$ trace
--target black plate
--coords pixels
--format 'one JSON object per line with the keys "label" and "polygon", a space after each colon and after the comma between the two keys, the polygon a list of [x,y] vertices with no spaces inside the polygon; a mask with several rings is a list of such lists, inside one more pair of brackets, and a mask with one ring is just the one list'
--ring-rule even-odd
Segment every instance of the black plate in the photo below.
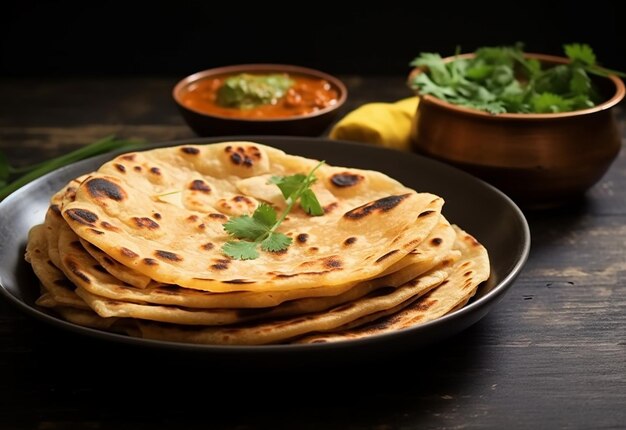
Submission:
{"label": "black plate", "polygon": [[95,169],[111,158],[111,154],[91,158],[57,170],[26,185],[0,203],[0,290],[4,296],[30,315],[62,328],[99,338],[137,345],[182,350],[202,351],[218,356],[251,356],[285,354],[328,355],[332,353],[386,351],[409,346],[418,347],[449,336],[470,326],[482,318],[510,287],[526,261],[530,246],[530,236],[528,224],[519,208],[505,195],[491,186],[453,167],[419,156],[368,145],[313,138],[261,136],[246,136],[188,140],[164,143],[153,147],[187,144],[200,144],[234,140],[251,140],[282,149],[288,153],[326,160],[329,164],[382,171],[412,188],[442,196],[446,201],[443,212],[449,220],[475,236],[488,250],[492,267],[491,278],[479,288],[476,295],[468,305],[458,311],[426,324],[409,329],[362,339],[328,344],[251,346],[226,346],[196,345],[140,339],[95,330],[75,325],[43,312],[33,305],[39,291],[37,280],[23,257],[28,232],[31,227],[42,222],[51,196],[71,179]]}

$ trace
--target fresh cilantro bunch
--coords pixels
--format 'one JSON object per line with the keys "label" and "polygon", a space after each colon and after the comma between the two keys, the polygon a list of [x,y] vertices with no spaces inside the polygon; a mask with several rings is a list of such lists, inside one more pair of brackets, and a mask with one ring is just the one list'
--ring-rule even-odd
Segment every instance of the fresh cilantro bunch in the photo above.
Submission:
{"label": "fresh cilantro bunch", "polygon": [[422,53],[410,64],[424,69],[427,72],[418,74],[409,85],[423,95],[428,94],[451,103],[488,112],[493,114],[506,113],[551,113],[572,111],[592,107],[602,100],[594,87],[589,74],[604,76],[615,74],[625,78],[626,74],[601,67],[596,63],[596,56],[588,44],[572,44],[564,45],[565,55],[570,59],[570,63],[543,68],[539,60],[524,58],[523,45],[519,43],[515,46],[493,47],[483,47],[476,50],[474,58],[468,59],[457,59],[446,64],[438,53]]}
{"label": "fresh cilantro bunch", "polygon": [[228,241],[223,245],[222,250],[229,257],[241,260],[255,259],[260,257],[256,246],[260,245],[263,251],[276,252],[286,250],[292,242],[291,238],[276,230],[291,211],[298,200],[302,209],[311,216],[323,216],[324,211],[311,188],[312,184],[316,181],[315,172],[325,161],[321,161],[318,165],[313,168],[307,175],[299,174],[288,176],[273,176],[268,183],[277,185],[286,201],[287,205],[279,217],[273,207],[265,203],[261,203],[256,209],[252,216],[246,215],[232,218],[224,224],[224,230],[237,240]]}

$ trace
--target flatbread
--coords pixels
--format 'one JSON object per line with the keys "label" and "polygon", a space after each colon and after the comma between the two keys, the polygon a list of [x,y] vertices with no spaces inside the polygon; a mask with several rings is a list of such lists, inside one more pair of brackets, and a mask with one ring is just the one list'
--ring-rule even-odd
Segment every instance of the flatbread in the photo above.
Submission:
{"label": "flatbread", "polygon": [[[453,247],[456,237],[456,232],[445,217],[441,215],[438,223],[426,239],[406,256],[385,270],[380,276],[384,276],[406,269],[412,270],[417,273],[422,273],[434,265],[432,261],[448,254]],[[418,268],[425,265],[425,268]],[[409,269],[412,265],[413,269]]]}
{"label": "flatbread", "polygon": [[110,257],[105,253],[94,245],[83,239],[76,237],[80,242],[85,250],[90,254],[92,258],[114,277],[122,282],[137,288],[146,288],[152,281],[149,277],[137,272],[130,268],[122,264]]}
{"label": "flatbread", "polygon": [[45,238],[47,242],[46,246],[48,258],[57,268],[60,267],[60,257],[58,249],[58,233],[59,225],[65,222],[58,207],[53,205],[48,208],[45,216],[45,220],[43,225],[45,230]]}
{"label": "flatbread", "polygon": [[[273,318],[323,311],[337,305],[358,299],[379,288],[396,287],[416,277],[421,273],[414,272],[418,266],[413,265],[385,277],[362,282],[339,295],[292,300],[271,308],[265,308],[246,311],[238,309],[210,309],[155,305],[147,303],[135,303],[99,296],[91,291],[108,290],[133,289],[108,273],[86,252],[76,234],[65,224],[59,231],[59,249],[62,255],[62,266],[68,278],[78,287],[76,292],[100,317],[116,317],[133,318],[189,325],[220,325],[235,324],[253,320]],[[177,287],[172,295],[185,298],[188,292],[192,294],[190,302],[197,304],[196,296],[197,291]],[[456,256],[452,253],[431,260],[431,266],[420,266],[421,270],[426,270],[446,259],[451,262]]]}
{"label": "flatbread", "polygon": [[65,276],[52,262],[48,256],[48,244],[45,233],[45,227],[42,225],[38,225],[29,230],[29,237],[26,251],[25,258],[32,266],[35,274],[39,280],[44,291],[44,294],[39,299],[36,304],[45,307],[66,306],[81,309],[89,309],[86,304],[75,292],[75,287]]}
{"label": "flatbread", "polygon": [[[56,193],[52,196],[50,206],[47,211],[44,223],[46,230],[46,235],[48,242],[48,254],[50,259],[56,267],[61,267],[61,263],[58,248],[58,232],[62,225],[66,223],[61,214],[63,204],[74,201],[77,189],[84,180],[90,177],[90,175],[84,175],[72,180]],[[138,288],[144,288],[150,283],[151,279],[124,266],[108,256],[93,245],[87,249],[98,262],[108,271],[118,278]]]}
{"label": "flatbread", "polygon": [[38,305],[77,325],[156,340],[215,345],[257,345],[287,343],[320,343],[355,339],[408,328],[439,318],[466,305],[481,282],[490,277],[487,250],[469,234],[449,223],[442,213],[443,199],[433,194],[415,192],[380,172],[324,165],[317,170],[313,189],[326,214],[313,218],[296,206],[278,229],[294,240],[286,252],[261,252],[259,259],[243,261],[228,258],[220,249],[229,238],[222,226],[231,217],[252,213],[260,202],[270,203],[280,213],[286,203],[277,186],[267,182],[271,176],[309,172],[319,161],[288,155],[276,149],[250,142],[232,142],[202,146],[191,145],[125,154],[103,165],[99,170],[75,179],[53,196],[44,223],[31,229],[25,257],[42,284]]}
{"label": "flatbread", "polygon": [[60,258],[58,248],[58,231],[61,225],[65,223],[61,213],[62,206],[64,201],[73,201],[75,197],[75,193],[78,186],[90,175],[83,175],[70,181],[60,190],[51,197],[50,205],[46,213],[44,223],[47,242],[47,253],[48,257],[57,268],[61,267]]}
{"label": "flatbread", "polygon": [[455,248],[462,252],[462,257],[455,264],[448,278],[436,288],[413,303],[401,310],[394,312],[367,325],[363,325],[353,328],[345,327],[337,332],[314,335],[301,339],[297,343],[322,343],[364,338],[375,335],[407,329],[436,319],[464,305],[475,293],[479,285],[489,278],[490,266],[487,251],[474,237],[460,229],[458,226],[453,226],[457,232]]}
{"label": "flatbread", "polygon": [[361,320],[379,312],[395,308],[403,303],[407,303],[423,294],[445,281],[451,267],[450,262],[444,262],[436,269],[417,281],[412,280],[397,288],[379,288],[363,298],[343,304],[321,313],[308,314],[281,320],[271,320],[257,324],[245,325],[238,327],[188,327],[150,323],[143,321],[137,321],[141,334],[145,338],[178,342],[208,344],[240,344],[253,345],[279,343],[288,341],[293,338],[313,332],[330,331],[350,323],[356,320]]}
{"label": "flatbread", "polygon": [[[302,313],[306,308],[310,312],[322,310],[319,303],[328,303],[325,308],[341,303],[346,300],[336,296],[350,296],[349,301],[357,298],[355,291],[361,291],[365,294],[378,286],[395,286],[400,285],[432,268],[448,257],[456,234],[448,222],[442,217],[440,224],[422,244],[403,259],[408,261],[402,268],[392,273],[383,273],[385,279],[376,278],[358,283],[357,285],[347,284],[336,286],[273,292],[247,292],[213,293],[183,288],[178,286],[153,283],[143,289],[133,288],[115,277],[101,276],[95,262],[86,255],[80,247],[74,246],[68,247],[68,251],[74,255],[74,259],[80,263],[86,276],[93,280],[88,283],[79,283],[84,290],[103,299],[110,299],[117,301],[166,305],[173,305],[181,307],[210,309],[215,308],[270,308],[289,301],[292,308],[297,303],[301,304]],[[311,300],[303,301],[304,298],[331,297],[324,302],[319,301],[311,308],[302,304],[314,305]],[[87,249],[94,246],[81,239],[81,244]],[[66,241],[70,243],[78,239],[74,235]],[[122,312],[119,308],[116,312]]]}
{"label": "flatbread", "polygon": [[[299,209],[292,212],[278,230],[293,237],[295,243],[284,253],[261,252],[261,257],[253,261],[230,260],[222,253],[221,247],[229,238],[223,230],[223,224],[229,216],[252,212],[261,198],[280,207],[275,198],[280,192],[276,186],[266,184],[267,176],[306,173],[317,164],[316,160],[288,155],[276,149],[249,142],[238,142],[200,146],[188,145],[120,156],[104,166],[79,186],[75,201],[64,203],[63,216],[70,226],[80,237],[96,246],[116,260],[156,281],[196,289],[218,292],[243,291],[279,291],[345,284],[375,277],[404,257],[424,240],[438,223],[443,200],[432,194],[415,192],[379,172],[323,165],[318,171],[315,191],[327,211],[323,217],[310,217]],[[164,194],[173,191],[172,199],[164,201]],[[245,188],[250,194],[241,193]]]}
{"label": "flatbread", "polygon": [[72,323],[85,327],[102,330],[118,332],[124,334],[129,334],[133,333],[132,328],[134,322],[121,320],[116,318],[104,318],[100,317],[91,310],[83,310],[67,307],[59,307],[54,310],[66,320]]}

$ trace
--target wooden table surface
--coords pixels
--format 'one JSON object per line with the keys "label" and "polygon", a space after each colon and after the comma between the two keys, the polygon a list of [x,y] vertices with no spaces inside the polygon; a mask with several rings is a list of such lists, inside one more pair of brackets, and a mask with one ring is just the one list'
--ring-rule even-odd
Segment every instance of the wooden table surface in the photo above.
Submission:
{"label": "wooden table surface", "polygon": [[[356,362],[321,368],[311,364],[244,370],[228,363],[215,364],[203,357],[147,351],[92,340],[42,324],[21,313],[4,300],[0,300],[0,428],[64,429],[69,428],[104,429],[202,428],[411,429],[437,428],[446,429],[522,428],[539,429],[617,429],[626,427],[626,160],[624,150],[606,175],[579,203],[556,211],[526,213],[532,231],[532,251],[524,271],[502,301],[481,321],[464,332],[424,350],[410,350],[376,361]],[[15,164],[34,162],[68,151],[109,134],[157,142],[193,136],[169,97],[174,78],[136,78],[66,80],[8,79],[0,81],[0,148]],[[392,101],[409,95],[401,78],[345,78],[351,93],[346,110],[369,101]],[[620,109],[622,125],[626,117]]]}

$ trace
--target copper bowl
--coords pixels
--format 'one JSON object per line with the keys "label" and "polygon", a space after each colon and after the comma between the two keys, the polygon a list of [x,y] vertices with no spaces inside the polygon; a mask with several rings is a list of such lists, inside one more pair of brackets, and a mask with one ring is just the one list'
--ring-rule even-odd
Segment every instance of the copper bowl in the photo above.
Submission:
{"label": "copper bowl", "polygon": [[[179,81],[173,89],[172,95],[185,121],[198,136],[216,136],[254,134],[278,135],[318,136],[325,132],[336,117],[340,108],[347,99],[347,90],[344,84],[337,78],[317,70],[293,65],[273,64],[241,64],[210,69],[198,72],[188,76]],[[337,102],[333,105],[308,114],[281,118],[247,118],[229,117],[212,114],[187,107],[182,102],[182,96],[194,82],[220,75],[244,73],[288,73],[302,75],[326,80],[338,94]]]}
{"label": "copper bowl", "polygon": [[[415,151],[451,164],[485,180],[505,192],[523,208],[542,208],[560,205],[579,197],[602,177],[618,154],[621,146],[621,134],[613,109],[625,96],[625,85],[615,74],[606,78],[591,76],[601,94],[605,95],[605,101],[592,108],[570,112],[549,114],[525,114],[513,113],[496,115],[452,104],[428,95],[422,95],[413,125],[412,142]],[[563,64],[569,62],[567,58],[538,54],[526,54],[546,64]],[[465,54],[458,57],[448,57],[444,61],[452,61],[457,58],[470,58],[475,54]],[[410,73],[409,82],[423,70],[416,68]]]}

